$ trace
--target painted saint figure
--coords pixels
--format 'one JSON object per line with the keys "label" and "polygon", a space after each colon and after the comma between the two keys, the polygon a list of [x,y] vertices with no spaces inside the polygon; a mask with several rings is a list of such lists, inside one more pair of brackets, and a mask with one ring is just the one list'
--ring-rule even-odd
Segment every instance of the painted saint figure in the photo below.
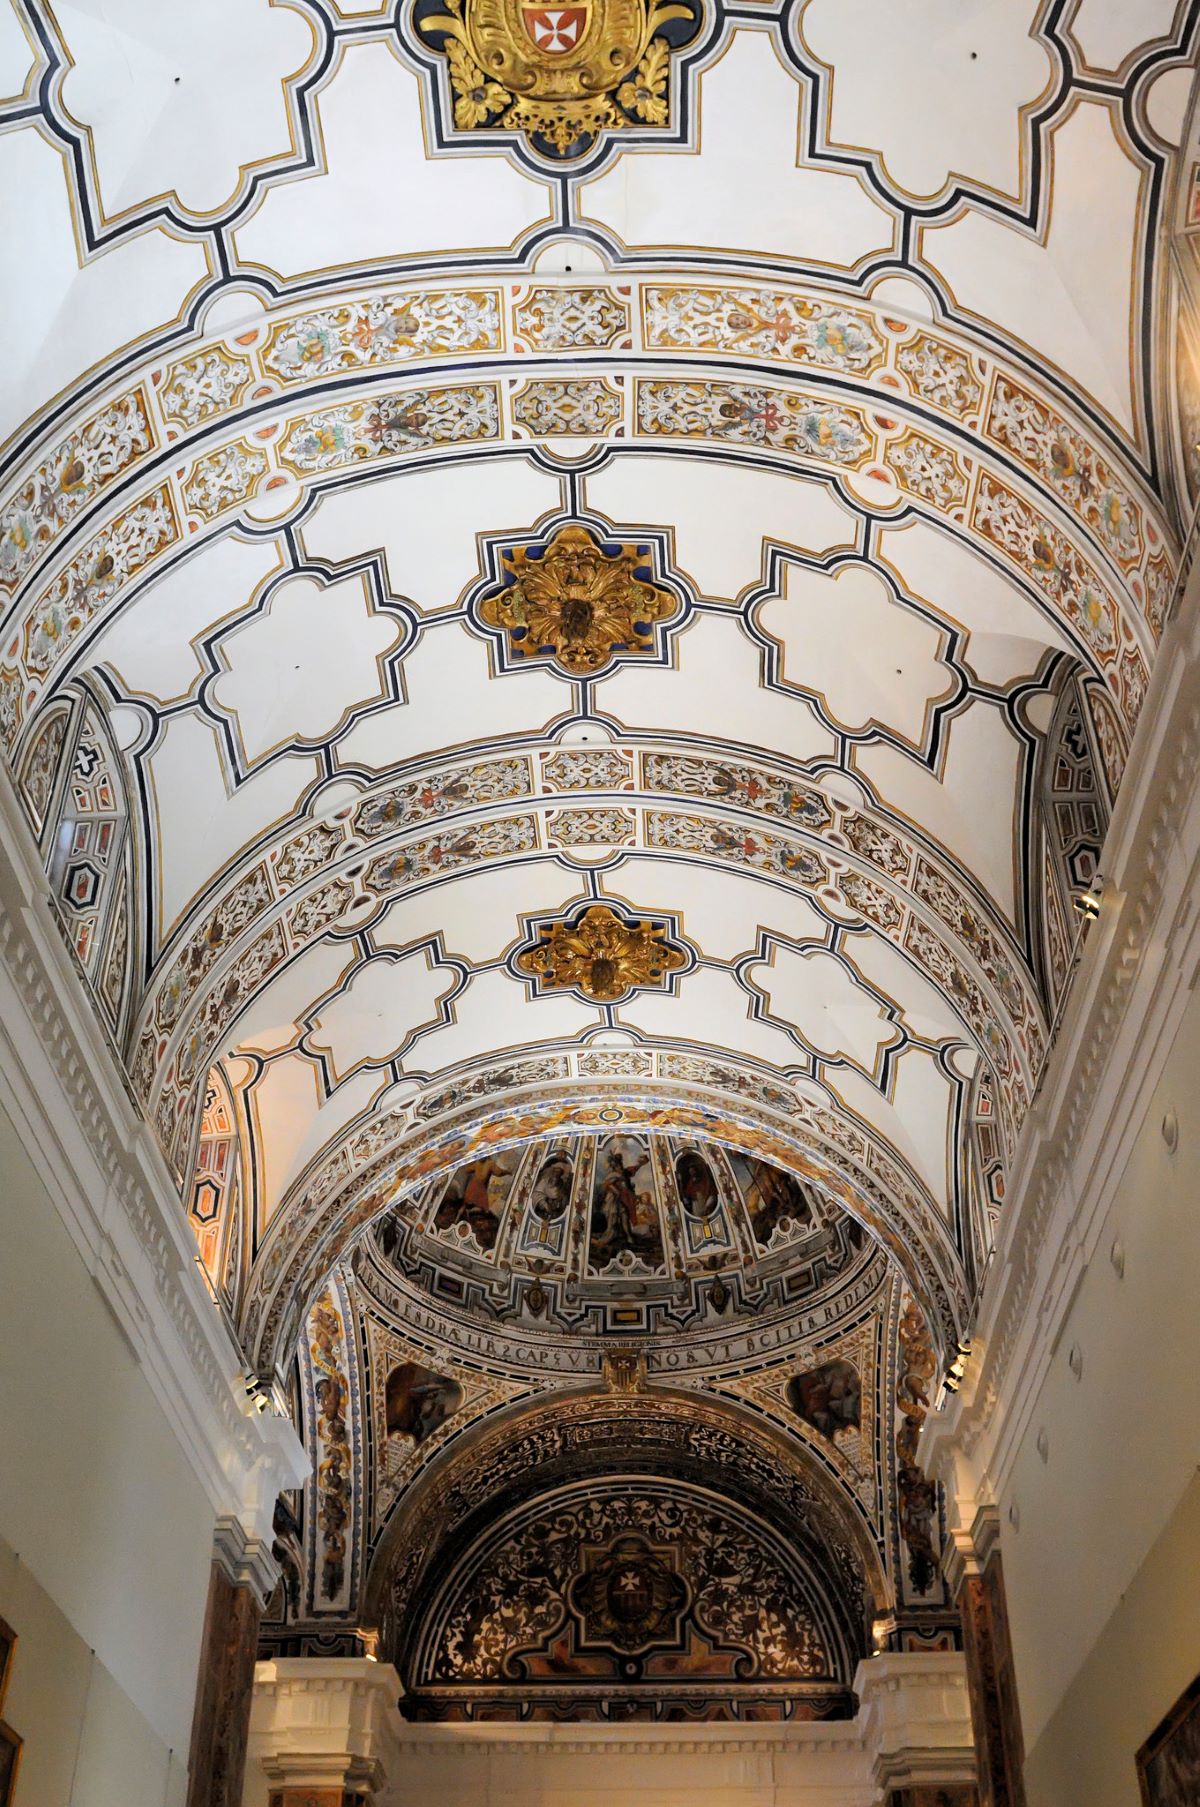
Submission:
{"label": "painted saint figure", "polygon": [[410,1437],[417,1446],[442,1425],[462,1403],[463,1389],[456,1379],[407,1361],[391,1371],[386,1382],[385,1421],[387,1437]]}
{"label": "painted saint figure", "polygon": [[495,1155],[488,1155],[466,1164],[452,1175],[435,1215],[434,1226],[439,1231],[452,1230],[461,1225],[469,1228],[480,1248],[489,1253],[495,1248],[501,1221],[521,1154],[521,1150],[507,1150]]}
{"label": "painted saint figure", "polygon": [[791,1174],[754,1156],[737,1154],[730,1157],[744,1198],[756,1241],[763,1249],[769,1245],[776,1230],[781,1226],[804,1233],[819,1228],[819,1221],[813,1203],[798,1180]]}
{"label": "painted saint figure", "polygon": [[648,1145],[636,1137],[613,1137],[598,1152],[591,1215],[591,1246],[594,1265],[603,1265],[624,1254],[633,1255],[649,1267],[661,1267],[664,1258]]}
{"label": "painted saint figure", "polygon": [[800,1418],[832,1441],[841,1433],[859,1427],[861,1410],[861,1380],[853,1364],[843,1359],[835,1359],[790,1378],[786,1391],[787,1402]]}

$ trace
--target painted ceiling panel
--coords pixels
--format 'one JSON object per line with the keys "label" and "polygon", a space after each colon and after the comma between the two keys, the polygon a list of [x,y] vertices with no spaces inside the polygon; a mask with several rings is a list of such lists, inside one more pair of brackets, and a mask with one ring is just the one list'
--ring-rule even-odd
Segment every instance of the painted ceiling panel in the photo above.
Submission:
{"label": "painted ceiling panel", "polygon": [[419,759],[431,750],[468,747],[477,741],[521,732],[533,721],[553,720],[569,707],[569,698],[549,675],[533,669],[494,678],[490,672],[486,647],[459,623],[453,621],[430,628],[403,662],[405,701],[354,726],[339,746],[339,763],[346,767],[361,765],[382,771],[408,759]]}
{"label": "painted ceiling panel", "polygon": [[803,101],[793,75],[782,63],[769,37],[758,29],[735,32],[721,61],[699,78],[705,129],[700,153],[683,165],[665,155],[621,159],[604,177],[582,189],[582,214],[630,248],[694,246],[714,251],[731,249],[833,269],[849,269],[891,246],[895,228],[892,218],[853,174],[797,168],[796,151]]}
{"label": "painted ceiling panel", "polygon": [[315,944],[267,983],[230,1028],[229,1046],[254,1054],[267,1055],[288,1047],[296,1040],[297,1021],[304,1016],[311,1001],[333,991],[341,977],[352,969],[356,959],[353,948],[344,942],[328,941]]}
{"label": "painted ceiling panel", "polygon": [[148,762],[157,832],[161,838],[162,858],[155,864],[161,887],[159,905],[163,932],[168,934],[185,907],[247,840],[254,839],[280,815],[290,813],[302,791],[318,777],[320,768],[314,759],[294,756],[275,762],[250,777],[232,795],[227,788],[216,731],[207,721],[184,715],[171,718]]}
{"label": "painted ceiling panel", "polygon": [[479,966],[498,961],[518,938],[521,912],[551,914],[578,889],[579,878],[552,861],[545,860],[477,871],[447,880],[435,889],[392,903],[372,932],[376,946],[401,946],[426,937],[440,935],[447,950]]}
{"label": "painted ceiling panel", "polygon": [[682,456],[667,460],[623,454],[586,479],[587,502],[614,521],[635,519],[643,513],[673,523],[676,561],[702,596],[735,599],[762,577],[765,540],[818,555],[855,544],[857,523],[830,485],[760,471],[741,470]]}
{"label": "painted ceiling panel", "polygon": [[[149,13],[139,0],[116,0],[102,9],[70,3],[56,7],[56,17],[74,62],[63,83],[63,99],[71,115],[89,131],[100,203],[112,219],[165,192],[172,192],[189,213],[213,214],[238,193],[242,170],[294,150],[286,100],[287,84],[311,63],[318,36],[300,8],[270,6],[266,0],[218,0],[203,13],[168,6]],[[240,54],[231,59],[227,46],[235,32]]]}
{"label": "painted ceiling panel", "polygon": [[925,1049],[910,1046],[896,1060],[892,1099],[899,1120],[904,1124],[914,1152],[914,1162],[936,1200],[948,1206],[953,1175],[947,1170],[953,1151],[952,1114],[955,1088],[942,1069],[935,1054]]}
{"label": "painted ceiling panel", "polygon": [[[796,28],[807,48],[832,70],[832,102],[826,129],[831,142],[847,146],[865,145],[876,151],[893,185],[919,199],[936,198],[955,176],[1018,200],[1023,188],[1024,114],[1050,90],[1052,70],[1047,50],[1032,35],[1040,8],[1035,0],[1017,0],[1005,7],[957,4],[955,0],[936,0],[932,6],[906,0],[882,13],[867,0],[814,0],[800,12]],[[875,55],[864,59],[862,44],[873,37]]]}
{"label": "painted ceiling panel", "polygon": [[0,94],[6,99],[16,99],[22,95],[27,80],[36,65],[32,47],[22,28],[19,16],[13,9],[0,13]]}
{"label": "painted ceiling panel", "polygon": [[[945,280],[958,305],[979,318],[989,320],[1073,377],[1129,433],[1136,431],[1132,386],[1130,331],[1134,258],[1113,255],[1115,246],[1134,248],[1142,189],[1137,172],[1119,143],[1111,108],[1082,102],[1053,134],[1054,201],[1044,242],[1016,234],[978,212],[968,210],[952,223],[922,233],[923,255]],[[1103,235],[1096,230],[1101,216],[1105,222]]]}
{"label": "painted ceiling panel", "polygon": [[504,1046],[499,1037],[507,1032],[512,1038],[508,1047],[519,1047],[573,1037],[583,1030],[600,1027],[603,1019],[595,1008],[570,996],[544,996],[531,1000],[508,972],[494,971],[478,975],[460,1003],[456,1004],[456,1022],[449,1027],[431,1032],[415,1048],[409,1065],[428,1074],[458,1062],[476,1060]]}
{"label": "painted ceiling panel", "polygon": [[833,756],[834,734],[821,724],[803,699],[761,692],[759,683],[762,655],[732,618],[715,615],[696,616],[677,642],[678,665],[673,670],[620,669],[599,688],[598,705],[605,715],[624,726],[648,731],[665,730],[706,738],[713,724],[710,701],[715,688],[721,696],[721,740],[750,747],[767,744],[777,747],[787,758],[801,763]]}
{"label": "painted ceiling panel", "polygon": [[470,535],[446,535],[443,523],[448,516],[471,522],[475,531],[499,532],[516,520],[531,523],[560,503],[560,485],[556,478],[522,458],[512,456],[430,471],[414,471],[370,485],[327,493],[306,518],[301,532],[308,557],[338,564],[378,549],[383,553],[389,591],[410,601],[419,612],[431,613],[452,607],[477,573],[475,547]]}
{"label": "painted ceiling panel", "polygon": [[208,543],[192,558],[165,574],[155,588],[153,606],[133,607],[114,619],[96,646],[96,663],[112,665],[122,689],[131,696],[142,693],[163,704],[186,696],[210,667],[191,645],[213,631],[215,596],[226,602],[229,618],[237,618],[280,566],[273,542],[248,541],[232,535]]}
{"label": "painted ceiling panel", "polygon": [[64,186],[62,153],[31,131],[22,131],[0,137],[0,227],[9,243],[21,242],[26,247],[18,269],[7,274],[0,301],[0,317],[13,360],[5,374],[0,429],[6,437],[57,396],[65,394],[118,347],[175,320],[210,269],[203,248],[155,229],[124,241],[101,260],[80,265],[71,208]]}
{"label": "painted ceiling panel", "polygon": [[931,624],[898,605],[881,576],[862,567],[845,566],[832,575],[803,571],[788,565],[782,594],[769,596],[755,613],[758,627],[779,644],[782,653],[781,678],[787,686],[816,693],[831,721],[844,730],[861,733],[877,723],[914,747],[922,746],[929,706],[949,698],[957,689],[955,678],[939,658],[945,641]]}
{"label": "painted ceiling panel", "polygon": [[1020,765],[1021,747],[998,709],[976,705],[949,723],[943,765],[936,776],[904,752],[883,744],[857,749],[855,765],[897,811],[911,821],[921,822],[940,844],[954,851],[966,868],[978,876],[1001,910],[1012,919],[1015,891],[1012,815],[1005,811],[979,808],[979,799],[993,787],[1011,797]]}
{"label": "painted ceiling panel", "polygon": [[1098,72],[1118,73],[1127,58],[1153,39],[1167,39],[1180,10],[1178,0],[1145,0],[1134,6],[1126,0],[1080,0],[1070,23],[1070,36],[1090,68]]}
{"label": "painted ceiling panel", "polygon": [[921,599],[970,635],[960,657],[981,682],[1003,689],[1018,679],[1035,676],[1049,649],[1062,650],[1065,641],[1048,614],[1016,589],[984,560],[926,521],[910,521],[902,528],[885,530],[880,536],[880,559],[893,571],[910,594]]}
{"label": "painted ceiling panel", "polygon": [[[245,262],[286,278],[336,267],[453,252],[469,253],[477,246],[504,248],[549,215],[547,188],[494,161],[476,167],[467,181],[452,165],[439,167],[426,158],[422,138],[421,94],[418,83],[386,44],[376,42],[347,47],[332,83],[324,87],[316,101],[327,171],[298,188],[278,187],[236,236],[238,254]],[[380,121],[386,121],[387,154],[383,157],[378,135]]]}
{"label": "painted ceiling panel", "polygon": [[[760,929],[769,925],[784,928],[794,939],[822,938],[826,927],[818,912],[798,896],[781,897],[775,888],[751,875],[708,869],[688,900],[685,929],[712,960],[732,962],[756,946]],[[679,898],[680,875],[677,868],[662,861],[630,856],[620,866],[620,887],[646,910],[669,910]]]}

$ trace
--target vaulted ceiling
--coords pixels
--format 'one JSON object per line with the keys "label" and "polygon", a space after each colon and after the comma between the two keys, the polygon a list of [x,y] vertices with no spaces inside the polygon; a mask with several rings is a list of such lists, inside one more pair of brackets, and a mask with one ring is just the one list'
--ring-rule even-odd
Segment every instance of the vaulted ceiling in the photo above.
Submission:
{"label": "vaulted ceiling", "polygon": [[[402,1243],[446,1175],[482,1154],[534,1185],[533,1142],[570,1152],[618,1129],[657,1148],[710,1147],[718,1176],[752,1159],[797,1178],[887,1260],[891,1366],[902,1290],[943,1352],[964,1332],[1073,953],[1069,892],[1088,887],[1171,603],[1191,491],[1188,372],[1176,374],[1175,325],[1191,305],[1191,90],[1198,8],[1189,0],[597,1],[549,11],[510,0],[215,0],[201,8],[17,0],[0,33],[0,192],[8,259],[0,548],[0,734],[99,1009],[195,1222],[209,1275],[259,1373],[285,1373],[316,1304],[346,1327],[381,1319],[380,1214],[400,1208]],[[473,1285],[492,1251],[440,1241]],[[741,1288],[763,1252],[729,1219]],[[392,1341],[416,1321],[394,1297]],[[517,1273],[515,1217],[500,1246]]]}

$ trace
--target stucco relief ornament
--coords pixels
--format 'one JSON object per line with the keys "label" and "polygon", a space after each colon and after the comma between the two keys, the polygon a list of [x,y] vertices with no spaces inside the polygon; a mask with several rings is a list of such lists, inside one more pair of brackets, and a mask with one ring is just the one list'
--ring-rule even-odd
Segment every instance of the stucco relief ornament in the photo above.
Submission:
{"label": "stucco relief ornament", "polygon": [[548,990],[575,989],[594,1002],[613,1003],[635,989],[659,985],[666,976],[688,965],[687,953],[667,940],[667,924],[650,920],[625,919],[607,905],[592,905],[573,920],[540,924],[533,945],[516,955],[516,969]]}
{"label": "stucco relief ornament", "polygon": [[447,59],[454,105],[454,125],[460,130],[500,128],[520,132],[539,153],[559,161],[585,154],[604,130],[667,126],[671,123],[671,53],[695,37],[703,16],[699,0],[669,4],[661,0],[576,0],[561,6],[530,4],[523,0],[418,0],[414,15],[418,29]]}
{"label": "stucco relief ornament", "polygon": [[678,598],[652,581],[648,549],[632,544],[598,544],[586,528],[572,525],[561,528],[545,546],[521,546],[504,553],[500,564],[507,586],[486,597],[478,610],[485,625],[505,631],[509,655],[517,660],[552,656],[570,677],[591,676],[617,655],[652,653],[655,648],[654,625],[677,611]]}

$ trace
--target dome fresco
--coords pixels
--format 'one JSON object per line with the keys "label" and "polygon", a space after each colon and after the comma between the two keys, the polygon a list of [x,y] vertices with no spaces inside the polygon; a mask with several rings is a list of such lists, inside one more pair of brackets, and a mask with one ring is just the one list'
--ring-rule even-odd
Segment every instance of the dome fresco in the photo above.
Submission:
{"label": "dome fresco", "polygon": [[377,1263],[440,1302],[461,1304],[470,1316],[589,1335],[676,1334],[720,1327],[742,1316],[813,1300],[869,1266],[874,1246],[866,1231],[837,1204],[781,1168],[756,1156],[687,1137],[616,1130],[554,1139],[472,1158],[418,1190],[378,1221],[369,1238]]}

